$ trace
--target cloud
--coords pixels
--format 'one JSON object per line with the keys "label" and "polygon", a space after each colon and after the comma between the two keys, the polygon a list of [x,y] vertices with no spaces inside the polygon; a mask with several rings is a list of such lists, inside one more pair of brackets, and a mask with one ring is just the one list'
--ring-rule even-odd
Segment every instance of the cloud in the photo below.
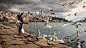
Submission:
{"label": "cloud", "polygon": [[[84,18],[86,17],[85,14],[86,10],[85,12],[86,9],[81,8],[84,7],[82,6],[86,4],[82,3],[86,0],[21,0],[23,1],[19,0],[0,0],[0,10],[4,10],[16,12],[21,12],[19,11],[24,12],[22,11],[26,12],[31,11],[29,12],[39,11],[40,12],[39,8],[40,9],[41,8],[46,15],[49,8],[50,8],[54,10],[53,12],[56,12],[57,16],[60,17],[65,18],[69,20],[72,20],[77,21],[79,19],[81,18],[79,17]],[[70,12],[72,15],[76,12],[77,12],[77,16],[76,17],[72,16],[69,17],[67,16]],[[68,7],[64,8],[63,5],[62,7],[60,3],[66,3],[67,2],[66,6]],[[71,5],[68,4],[72,2],[73,2],[75,3],[71,6]],[[49,14],[49,13],[48,12],[48,14]]]}

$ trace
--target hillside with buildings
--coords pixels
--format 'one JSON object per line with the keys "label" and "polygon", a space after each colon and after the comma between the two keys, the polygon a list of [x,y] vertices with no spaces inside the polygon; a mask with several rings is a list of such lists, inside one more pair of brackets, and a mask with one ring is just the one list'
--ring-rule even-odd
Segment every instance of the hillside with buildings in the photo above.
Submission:
{"label": "hillside with buildings", "polygon": [[[49,20],[50,22],[69,22],[68,20],[58,17],[54,15],[53,17],[52,15],[48,15],[43,13],[37,13],[36,11],[35,13],[30,13],[29,11],[28,13],[25,13],[23,11],[24,15],[23,16],[25,16],[25,17],[28,16],[29,19],[29,22],[45,22],[46,19],[47,19],[47,17],[49,17]],[[0,21],[3,21],[6,20],[7,21],[7,17],[16,17],[18,15],[18,13],[15,13],[10,11],[4,11],[4,10],[2,10],[0,11]],[[29,14],[28,14],[29,13]]]}

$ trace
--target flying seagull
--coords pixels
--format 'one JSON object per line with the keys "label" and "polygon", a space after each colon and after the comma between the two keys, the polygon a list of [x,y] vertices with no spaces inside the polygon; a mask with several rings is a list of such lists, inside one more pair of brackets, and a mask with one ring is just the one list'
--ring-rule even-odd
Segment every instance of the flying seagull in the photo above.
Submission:
{"label": "flying seagull", "polygon": [[72,15],[70,14],[66,15],[68,16]]}
{"label": "flying seagull", "polygon": [[54,11],[53,13],[49,13],[52,15],[56,15],[56,13]]}
{"label": "flying seagull", "polygon": [[54,10],[52,10],[49,8],[48,12],[52,11]]}
{"label": "flying seagull", "polygon": [[66,5],[67,1],[66,3],[62,4],[64,3],[61,3],[62,6],[66,7]]}
{"label": "flying seagull", "polygon": [[74,2],[68,4],[70,4],[70,5],[74,4]]}
{"label": "flying seagull", "polygon": [[83,6],[83,10],[84,9],[86,6]]}
{"label": "flying seagull", "polygon": [[76,16],[77,13],[73,14]]}

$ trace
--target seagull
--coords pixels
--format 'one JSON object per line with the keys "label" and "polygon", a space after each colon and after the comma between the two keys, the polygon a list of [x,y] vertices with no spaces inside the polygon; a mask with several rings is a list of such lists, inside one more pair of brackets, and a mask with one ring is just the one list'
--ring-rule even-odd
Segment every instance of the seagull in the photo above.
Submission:
{"label": "seagull", "polygon": [[70,24],[73,25],[81,25],[82,27],[83,24],[75,22],[76,23]]}
{"label": "seagull", "polygon": [[77,13],[75,13],[74,15],[75,17]]}
{"label": "seagull", "polygon": [[84,31],[85,33],[86,31],[86,30]]}
{"label": "seagull", "polygon": [[86,41],[81,41],[81,46],[84,42]]}
{"label": "seagull", "polygon": [[31,40],[30,36],[28,39],[28,42],[32,41]]}
{"label": "seagull", "polygon": [[64,23],[62,27],[69,25],[67,24],[69,23]]}
{"label": "seagull", "polygon": [[67,2],[64,4],[61,3],[62,6],[67,7],[65,6]]}
{"label": "seagull", "polygon": [[78,24],[77,26],[76,24],[76,28],[79,28]]}
{"label": "seagull", "polygon": [[65,43],[63,39],[61,37],[61,40],[58,40],[58,39],[54,42],[61,43]]}
{"label": "seagull", "polygon": [[70,5],[74,4],[74,2],[68,4],[70,4]]}
{"label": "seagull", "polygon": [[5,37],[1,43],[1,45],[6,42],[6,38]]}
{"label": "seagull", "polygon": [[48,12],[52,11],[54,10],[52,10],[49,8]]}
{"label": "seagull", "polygon": [[14,38],[18,38],[17,37],[15,34]]}
{"label": "seagull", "polygon": [[77,38],[80,34],[79,31],[77,31]]}
{"label": "seagull", "polygon": [[66,15],[68,16],[72,15],[70,14]]}
{"label": "seagull", "polygon": [[83,10],[84,9],[86,6],[83,6]]}
{"label": "seagull", "polygon": [[36,28],[36,27],[35,26],[35,28]]}
{"label": "seagull", "polygon": [[53,27],[49,25],[49,18],[48,16],[46,21],[45,19],[46,23],[44,25],[45,28],[49,28]]}
{"label": "seagull", "polygon": [[37,41],[39,41],[39,39],[40,38],[36,37]]}
{"label": "seagull", "polygon": [[54,11],[53,13],[49,13],[52,15],[56,15],[56,13]]}
{"label": "seagull", "polygon": [[24,32],[25,32],[23,27],[22,26],[21,33],[24,34]]}
{"label": "seagull", "polygon": [[53,41],[55,41],[55,32],[51,33],[54,34],[53,38],[54,36]]}
{"label": "seagull", "polygon": [[20,25],[20,23],[23,23],[21,21],[13,17],[9,17],[15,20],[16,22],[17,29]]}
{"label": "seagull", "polygon": [[71,43],[73,42],[69,39],[68,38],[69,43]]}
{"label": "seagull", "polygon": [[79,41],[78,44],[77,48],[81,48],[81,43]]}
{"label": "seagull", "polygon": [[48,39],[47,43],[49,46],[52,45],[54,45],[50,43]]}
{"label": "seagull", "polygon": [[36,37],[35,33],[34,36],[35,37]]}
{"label": "seagull", "polygon": [[51,35],[50,39],[52,42],[53,39]]}

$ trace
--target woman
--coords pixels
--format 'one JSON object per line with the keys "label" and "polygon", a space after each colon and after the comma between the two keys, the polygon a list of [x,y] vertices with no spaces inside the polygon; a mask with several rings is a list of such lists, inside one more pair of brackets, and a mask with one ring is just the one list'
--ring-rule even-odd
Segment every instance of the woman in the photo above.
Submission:
{"label": "woman", "polygon": [[22,28],[23,22],[23,16],[22,18],[23,13],[18,12],[20,13],[17,15],[19,21],[21,21],[19,28],[19,33],[20,33]]}

